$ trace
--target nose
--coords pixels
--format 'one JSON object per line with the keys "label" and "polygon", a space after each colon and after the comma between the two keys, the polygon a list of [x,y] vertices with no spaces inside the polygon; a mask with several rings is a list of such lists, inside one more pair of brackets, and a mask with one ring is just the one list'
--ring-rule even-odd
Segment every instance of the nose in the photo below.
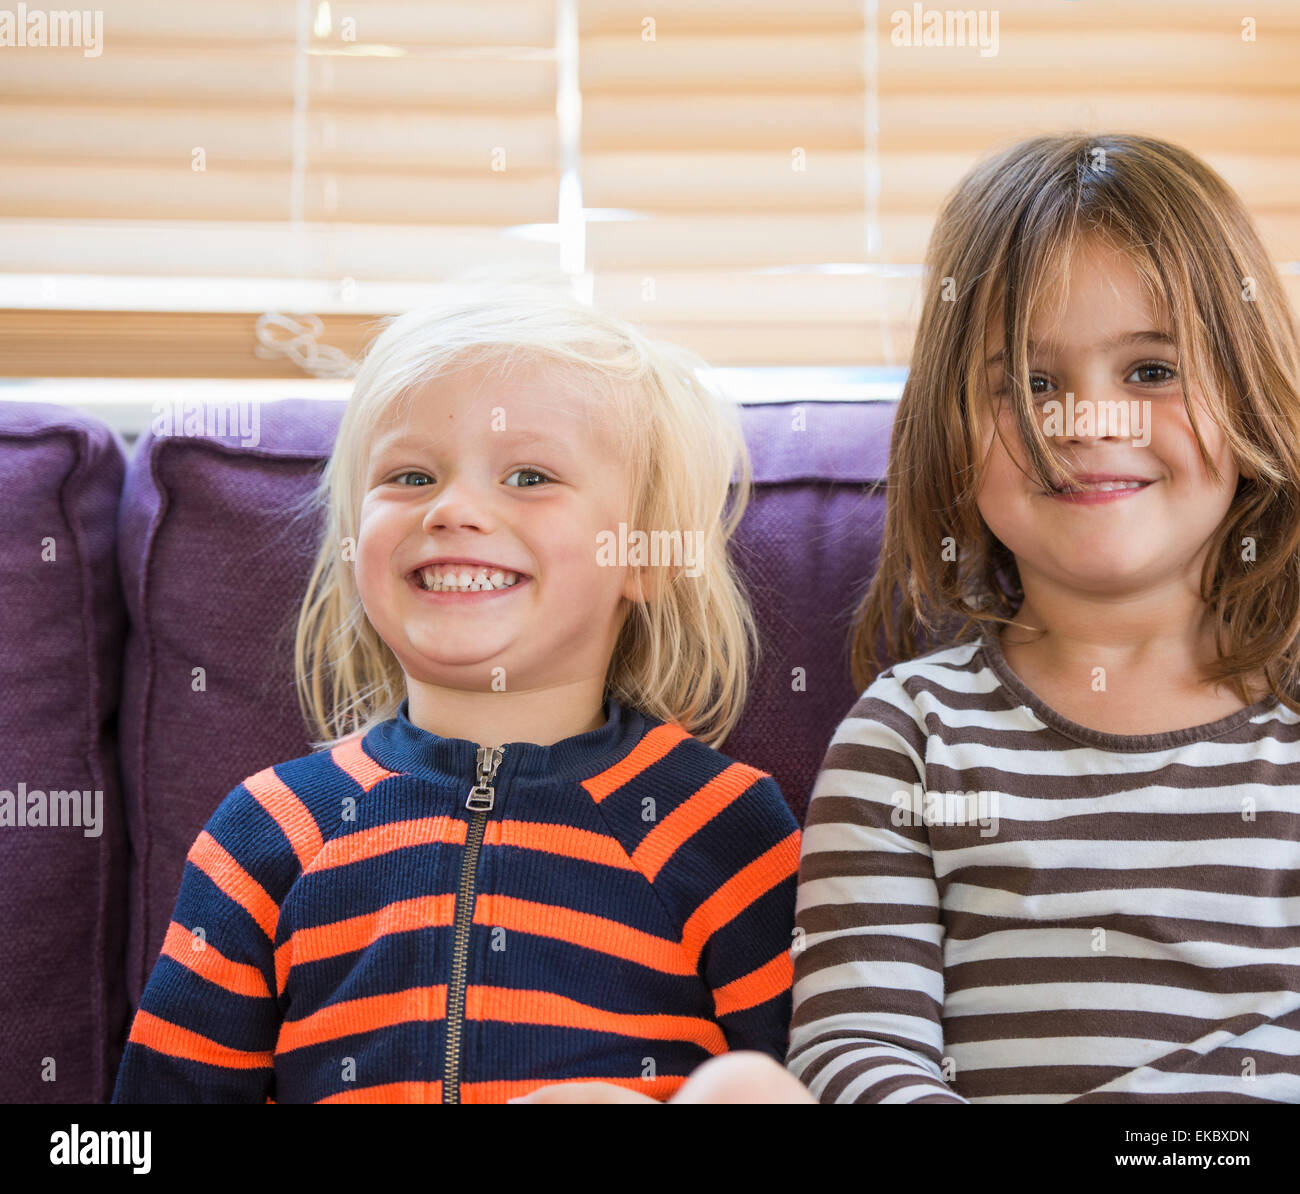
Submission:
{"label": "nose", "polygon": [[425,532],[469,529],[483,531],[489,529],[490,519],[484,499],[471,484],[460,478],[442,485],[429,503],[421,525]]}
{"label": "nose", "polygon": [[1098,379],[1080,384],[1062,396],[1064,431],[1063,442],[1071,444],[1084,444],[1095,441],[1129,440],[1138,437],[1139,431],[1134,423],[1130,396],[1120,388],[1111,386],[1107,381]]}

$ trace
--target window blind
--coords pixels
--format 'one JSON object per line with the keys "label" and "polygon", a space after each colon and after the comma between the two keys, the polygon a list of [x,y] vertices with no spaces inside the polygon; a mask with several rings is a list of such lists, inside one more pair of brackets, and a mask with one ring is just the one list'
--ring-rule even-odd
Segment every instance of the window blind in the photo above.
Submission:
{"label": "window blind", "polygon": [[919,267],[940,202],[968,168],[993,148],[1036,133],[1072,129],[1143,132],[1184,143],[1218,169],[1249,203],[1276,258],[1287,270],[1300,255],[1300,72],[1300,8],[1283,0],[1248,6],[1256,26],[1244,29],[1242,6],[1210,0],[1001,0],[994,10],[954,9],[974,22],[942,26],[950,44],[926,44],[926,31],[950,12],[937,6],[816,0],[674,0],[645,7],[620,0],[583,0],[581,30],[583,204],[607,215],[587,225],[588,256],[597,298],[629,317],[640,317],[718,361],[763,364],[905,364],[919,303]]}
{"label": "window blind", "polygon": [[[1246,198],[1295,295],[1300,257],[1300,8],[1286,0],[1240,5],[1208,0],[1004,0],[987,10],[840,0],[475,0],[225,0],[220,4],[103,0],[103,52],[90,58],[80,48],[0,48],[0,287],[21,297],[0,304],[0,364],[6,375],[118,373],[290,377],[297,367],[253,356],[252,322],[262,308],[186,289],[183,304],[135,298],[131,279],[309,281],[333,344],[359,350],[379,316],[402,305],[385,286],[437,283],[470,266],[504,264],[585,272],[597,303],[695,349],[716,365],[906,365],[925,245],[941,199],[980,155],[1025,135],[1067,129],[1145,132],[1179,141],[1204,157]],[[582,101],[566,129],[556,107],[569,69]],[[582,219],[566,226],[560,215],[564,185],[581,187]],[[974,17],[945,27],[947,44],[927,44],[926,30],[952,13]]]}
{"label": "window blind", "polygon": [[0,49],[0,269],[13,273],[262,276],[427,281],[485,260],[555,260],[555,246],[505,235],[514,226],[555,222],[557,186],[555,12],[553,0],[446,2],[422,0],[228,0],[160,5],[152,0],[96,0],[103,3],[103,51],[92,59],[76,48]]}

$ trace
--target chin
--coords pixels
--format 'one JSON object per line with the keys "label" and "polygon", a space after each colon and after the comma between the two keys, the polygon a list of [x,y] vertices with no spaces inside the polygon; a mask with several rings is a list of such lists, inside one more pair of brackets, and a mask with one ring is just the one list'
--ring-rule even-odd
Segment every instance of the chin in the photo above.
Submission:
{"label": "chin", "polygon": [[1070,585],[1081,593],[1092,593],[1100,595],[1111,595],[1130,590],[1137,590],[1150,584],[1153,577],[1161,576],[1161,569],[1152,567],[1150,562],[1146,561],[1128,566],[1111,558],[1105,570],[1090,570],[1085,575],[1071,576],[1072,569],[1078,565],[1078,560],[1073,561],[1071,569],[1062,569],[1061,576],[1070,577]]}
{"label": "chin", "polygon": [[411,644],[402,661],[404,668],[413,678],[433,684],[478,677],[482,675],[490,677],[491,668],[504,668],[509,675],[510,664],[504,660],[504,648],[498,650],[481,644],[459,651],[442,643],[423,649],[417,644]]}

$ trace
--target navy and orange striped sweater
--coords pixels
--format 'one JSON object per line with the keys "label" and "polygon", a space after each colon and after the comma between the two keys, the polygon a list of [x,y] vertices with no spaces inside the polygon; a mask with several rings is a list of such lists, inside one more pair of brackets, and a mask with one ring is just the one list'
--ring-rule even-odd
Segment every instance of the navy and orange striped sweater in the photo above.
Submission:
{"label": "navy and orange striped sweater", "polygon": [[467,740],[442,738],[411,724],[405,703],[396,717],[334,748],[262,770],[225,796],[188,854],[174,916],[131,1026],[113,1102],[499,1102],[556,1081],[607,1080],[665,1100],[700,1062],[728,1049],[757,1049],[784,1060],[791,1003],[791,942],[800,841],[798,828],[773,778],[716,752],[675,727],[610,701],[605,726],[545,747],[521,742],[484,752]]}

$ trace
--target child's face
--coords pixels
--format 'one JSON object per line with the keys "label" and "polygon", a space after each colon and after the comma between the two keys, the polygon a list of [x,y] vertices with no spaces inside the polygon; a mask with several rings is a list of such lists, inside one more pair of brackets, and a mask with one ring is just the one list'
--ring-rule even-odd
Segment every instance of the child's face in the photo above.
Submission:
{"label": "child's face", "polygon": [[[1223,434],[1196,393],[1189,394],[1208,452],[1223,475],[1217,486],[1204,467],[1184,404],[1175,346],[1167,341],[1141,341],[1108,347],[1105,342],[1135,333],[1174,331],[1161,325],[1142,289],[1138,274],[1123,255],[1101,241],[1085,241],[1071,263],[1068,299],[1055,325],[1032,321],[1029,368],[1045,433],[1070,464],[1095,479],[1084,494],[1072,497],[1045,492],[1031,474],[1007,398],[1000,401],[996,415],[1011,453],[996,436],[990,411],[981,420],[982,445],[991,455],[977,504],[989,529],[1015,554],[1023,582],[1043,581],[1070,591],[1112,596],[1138,593],[1177,579],[1199,585],[1199,569],[1207,543],[1231,506],[1239,474]],[[1086,426],[1087,403],[1100,415],[1099,403],[1124,404],[1131,417],[1127,429],[1120,424]],[[1096,487],[1101,477],[1141,480],[1142,487],[1102,493]],[[1005,383],[1000,362],[987,369],[994,405]],[[986,358],[1003,349],[1001,328],[995,329],[986,345]],[[1073,392],[1073,418],[1065,395]]]}
{"label": "child's face", "polygon": [[[571,378],[530,365],[503,381],[475,367],[414,391],[408,421],[392,416],[377,429],[366,468],[355,573],[365,612],[412,682],[456,690],[523,692],[603,679],[627,608],[623,599],[636,594],[627,569],[597,565],[597,533],[631,521],[626,468],[606,438],[588,426],[587,404]],[[417,568],[436,562],[434,570],[417,574]]]}

